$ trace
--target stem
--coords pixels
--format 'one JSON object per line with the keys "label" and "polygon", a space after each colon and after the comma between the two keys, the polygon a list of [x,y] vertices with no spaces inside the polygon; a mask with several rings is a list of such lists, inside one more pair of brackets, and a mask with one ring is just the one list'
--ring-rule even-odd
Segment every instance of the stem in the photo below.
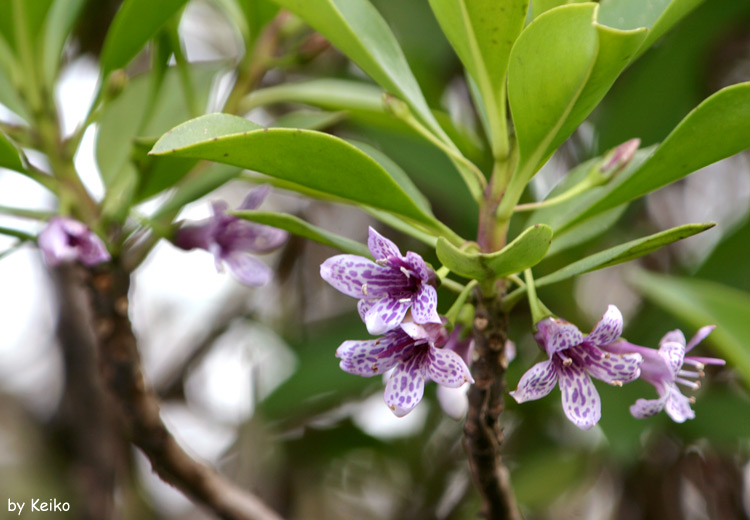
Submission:
{"label": "stem", "polygon": [[128,437],[149,459],[155,472],[163,479],[221,518],[231,520],[280,520],[279,516],[271,510],[257,497],[227,481],[212,468],[194,460],[180,447],[161,420],[158,400],[152,388],[145,384],[136,340],[128,314],[128,293],[130,286],[129,274],[117,265],[110,264],[85,272],[87,288],[91,301],[94,328],[99,358],[99,371],[104,383],[117,403]]}
{"label": "stem", "polygon": [[499,419],[504,408],[503,395],[505,391],[505,374],[508,364],[505,349],[507,334],[508,316],[501,311],[497,294],[485,297],[478,292],[473,333],[476,357],[473,367],[473,374],[476,382],[468,392],[469,408],[464,428],[464,442],[473,476],[483,501],[482,517],[494,520],[522,520],[511,486],[509,472],[502,462],[500,452],[504,433],[499,425]]}

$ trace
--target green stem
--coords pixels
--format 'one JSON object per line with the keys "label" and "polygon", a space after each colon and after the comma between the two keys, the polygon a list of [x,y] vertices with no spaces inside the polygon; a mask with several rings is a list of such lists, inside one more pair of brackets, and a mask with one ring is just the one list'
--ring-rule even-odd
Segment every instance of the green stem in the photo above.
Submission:
{"label": "green stem", "polygon": [[52,212],[33,210],[23,208],[19,208],[4,206],[0,206],[0,213],[17,217],[35,220],[46,221],[56,214]]}
{"label": "green stem", "polygon": [[527,269],[524,271],[524,275],[526,282],[526,289],[533,322],[535,324],[552,315],[552,314],[537,297],[536,289],[533,276],[531,269]]}

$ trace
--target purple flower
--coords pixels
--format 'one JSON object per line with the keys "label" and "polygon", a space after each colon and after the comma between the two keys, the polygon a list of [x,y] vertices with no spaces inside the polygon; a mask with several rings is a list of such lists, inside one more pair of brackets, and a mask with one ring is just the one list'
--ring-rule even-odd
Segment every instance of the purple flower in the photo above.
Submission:
{"label": "purple flower", "polygon": [[365,377],[371,377],[392,370],[387,382],[385,392],[385,402],[397,417],[401,417],[409,413],[422,399],[425,382],[430,379],[443,386],[458,388],[466,382],[473,382],[469,369],[464,361],[455,351],[437,347],[446,342],[447,335],[443,326],[430,323],[424,325],[416,324],[408,317],[399,327],[391,330],[376,340],[346,341],[339,346],[335,355],[341,359],[340,364],[341,369],[349,373]]}
{"label": "purple flower", "polygon": [[601,417],[601,404],[599,396],[589,375],[613,385],[620,386],[637,378],[640,373],[641,354],[636,353],[612,354],[601,350],[600,346],[612,343],[620,336],[623,324],[621,312],[611,304],[602,318],[591,333],[586,337],[571,323],[555,318],[546,318],[538,323],[535,338],[549,356],[549,360],[536,364],[523,375],[516,390],[510,393],[518,403],[541,398],[549,394],[558,382],[561,390],[563,409],[569,420],[581,429],[591,429]]}
{"label": "purple flower", "polygon": [[39,235],[37,241],[47,264],[51,266],[55,266],[65,263],[79,261],[85,265],[90,266],[109,261],[111,257],[101,239],[95,234],[83,223],[68,217],[53,217]]}
{"label": "purple flower", "polygon": [[[272,275],[271,269],[262,262],[254,258],[253,254],[267,253],[281,246],[288,236],[286,232],[276,228],[246,221],[226,213],[228,206],[224,201],[212,203],[213,216],[197,224],[184,226],[179,229],[175,238],[175,245],[186,250],[196,248],[205,249],[214,255],[217,270],[222,271],[222,264],[226,265],[235,277],[242,283],[249,286],[259,286],[268,282]],[[269,191],[269,186],[262,186],[254,190],[250,191],[238,209],[243,210],[258,208]]]}
{"label": "purple flower", "polygon": [[382,334],[399,326],[410,307],[413,319],[417,324],[442,323],[437,313],[437,293],[434,286],[435,274],[418,254],[409,251],[404,257],[393,242],[379,234],[374,228],[369,228],[368,246],[376,262],[363,257],[352,255],[338,255],[328,259],[320,267],[321,277],[338,290],[345,294],[359,299],[358,310],[370,333],[374,335]]}
{"label": "purple flower", "polygon": [[[714,325],[702,327],[687,344],[684,334],[679,330],[668,332],[661,340],[658,350],[631,344],[624,339],[602,347],[605,351],[619,354],[636,353],[641,355],[643,359],[641,366],[641,378],[654,386],[659,394],[659,399],[639,399],[630,408],[631,414],[637,418],[646,418],[664,410],[676,422],[681,423],[688,419],[692,419],[696,416],[690,405],[694,400],[683,395],[677,386],[678,383],[695,390],[700,387],[699,379],[704,376],[704,365],[725,365],[725,360],[715,358],[686,357],[685,353],[691,350],[713,331]],[[685,370],[683,365],[687,365],[693,370]]]}

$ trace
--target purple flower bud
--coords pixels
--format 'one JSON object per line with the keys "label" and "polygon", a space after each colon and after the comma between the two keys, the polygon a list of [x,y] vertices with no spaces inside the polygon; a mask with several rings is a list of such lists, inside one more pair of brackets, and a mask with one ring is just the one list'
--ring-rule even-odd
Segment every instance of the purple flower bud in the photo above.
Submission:
{"label": "purple flower bud", "polygon": [[549,356],[549,360],[536,364],[523,375],[516,390],[510,393],[519,403],[547,396],[558,383],[562,394],[563,409],[568,419],[581,429],[591,429],[601,417],[601,403],[598,393],[591,380],[591,376],[616,386],[635,380],[640,374],[641,355],[637,353],[610,354],[600,349],[601,345],[607,345],[619,338],[623,326],[622,315],[615,305],[610,305],[607,311],[591,333],[585,337],[574,324],[555,318],[546,318],[538,323],[535,338]]}
{"label": "purple flower bud", "polygon": [[[174,242],[178,247],[186,250],[197,248],[206,250],[214,254],[217,270],[222,271],[225,264],[240,282],[249,286],[259,286],[268,282],[272,276],[272,271],[262,262],[256,259],[251,253],[258,254],[271,252],[281,246],[287,238],[287,233],[279,229],[243,220],[226,213],[227,205],[223,202],[217,202],[212,205],[214,215],[196,224],[182,226],[177,232]],[[238,209],[254,209],[259,206],[269,191],[269,186],[262,186],[249,192],[245,199]]]}
{"label": "purple flower bud", "polygon": [[87,266],[92,266],[104,262],[109,261],[111,257],[101,239],[95,234],[83,223],[68,217],[53,217],[39,235],[37,241],[47,264],[53,266],[78,261]]}

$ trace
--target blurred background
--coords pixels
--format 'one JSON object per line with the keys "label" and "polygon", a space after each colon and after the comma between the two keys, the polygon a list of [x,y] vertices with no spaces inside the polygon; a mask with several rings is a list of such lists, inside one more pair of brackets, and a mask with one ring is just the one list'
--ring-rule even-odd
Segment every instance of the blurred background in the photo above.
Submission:
{"label": "blurred background", "polygon": [[[480,507],[461,445],[461,423],[443,416],[431,386],[422,404],[406,418],[396,419],[382,402],[382,380],[357,378],[341,371],[333,352],[343,340],[368,337],[352,301],[319,279],[319,264],[336,251],[293,238],[282,250],[266,258],[278,275],[269,286],[249,290],[216,269],[206,251],[184,252],[163,241],[136,272],[130,306],[147,376],[163,400],[162,416],[181,444],[193,455],[218,466],[233,480],[258,493],[287,519],[473,519]],[[713,371],[696,395],[696,419],[678,426],[664,414],[640,422],[627,409],[638,397],[652,397],[653,389],[641,381],[617,390],[600,384],[604,418],[595,429],[584,433],[566,422],[557,395],[519,406],[509,398],[503,419],[505,459],[527,519],[729,519],[750,517],[750,401],[747,379],[730,365]],[[96,372],[71,347],[65,316],[77,308],[61,277],[46,269],[37,250],[2,237],[0,247],[0,490],[15,501],[36,497],[71,501],[71,512],[56,517],[84,518],[85,503],[97,497],[80,495],[81,482],[95,480],[86,452],[102,450],[117,461],[119,519],[197,519],[209,517],[153,475],[148,460],[122,443],[109,417],[84,418],[101,404],[81,389],[80,378]],[[718,227],[627,265],[606,269],[539,291],[551,311],[589,330],[611,302],[622,310],[626,320],[625,338],[655,348],[664,332],[680,327],[689,339],[700,325],[717,321],[750,356],[750,155],[746,152],[705,169],[634,204],[602,235],[547,259],[538,269],[541,274],[618,243],[688,222],[717,221]],[[594,114],[536,176],[529,198],[542,199],[571,167],[635,136],[646,146],[659,142],[693,107],[719,88],[750,79],[750,4],[745,0],[712,0],[701,5],[623,74]],[[395,32],[431,106],[442,108],[473,137],[466,146],[480,164],[487,155],[460,65],[424,0],[372,0]],[[449,161],[425,142],[386,123],[351,114],[329,119],[326,130],[372,144],[399,163],[429,198],[437,216],[467,237],[475,233],[477,214]],[[190,0],[180,20],[178,29],[186,57],[195,66],[196,87],[208,113],[222,107],[235,66],[243,59],[243,39],[226,1]],[[67,50],[56,94],[64,130],[71,133],[85,116],[98,80],[98,53],[119,1],[87,0]],[[103,197],[101,172],[113,155],[127,154],[134,134],[122,135],[128,108],[135,106],[149,68],[148,50],[128,68],[129,82],[104,116],[86,132],[75,162],[91,194]],[[298,21],[288,18],[277,48],[278,60],[262,77],[259,88],[319,77],[368,79],[342,55]],[[276,189],[262,208],[290,212],[332,231],[364,242],[373,220],[352,208],[306,200]],[[53,197],[26,178],[0,169],[0,205],[54,210]],[[519,352],[507,375],[510,388],[539,356],[523,303],[511,315],[511,333]],[[223,199],[236,208],[251,185],[236,180],[186,207],[179,218],[200,219],[210,215],[210,200]],[[247,117],[267,125],[300,107],[286,104],[254,109]],[[400,246],[436,260],[420,243],[378,224]],[[153,130],[155,136],[191,116],[185,107],[177,105],[175,118]],[[0,224],[38,233],[36,223],[2,216]],[[0,105],[0,122],[24,124],[8,105]],[[145,202],[138,210],[148,217],[168,196]],[[159,102],[186,105],[177,87]],[[708,338],[697,355],[723,355]],[[685,305],[669,304],[677,293]],[[28,154],[43,167],[44,157]]]}

